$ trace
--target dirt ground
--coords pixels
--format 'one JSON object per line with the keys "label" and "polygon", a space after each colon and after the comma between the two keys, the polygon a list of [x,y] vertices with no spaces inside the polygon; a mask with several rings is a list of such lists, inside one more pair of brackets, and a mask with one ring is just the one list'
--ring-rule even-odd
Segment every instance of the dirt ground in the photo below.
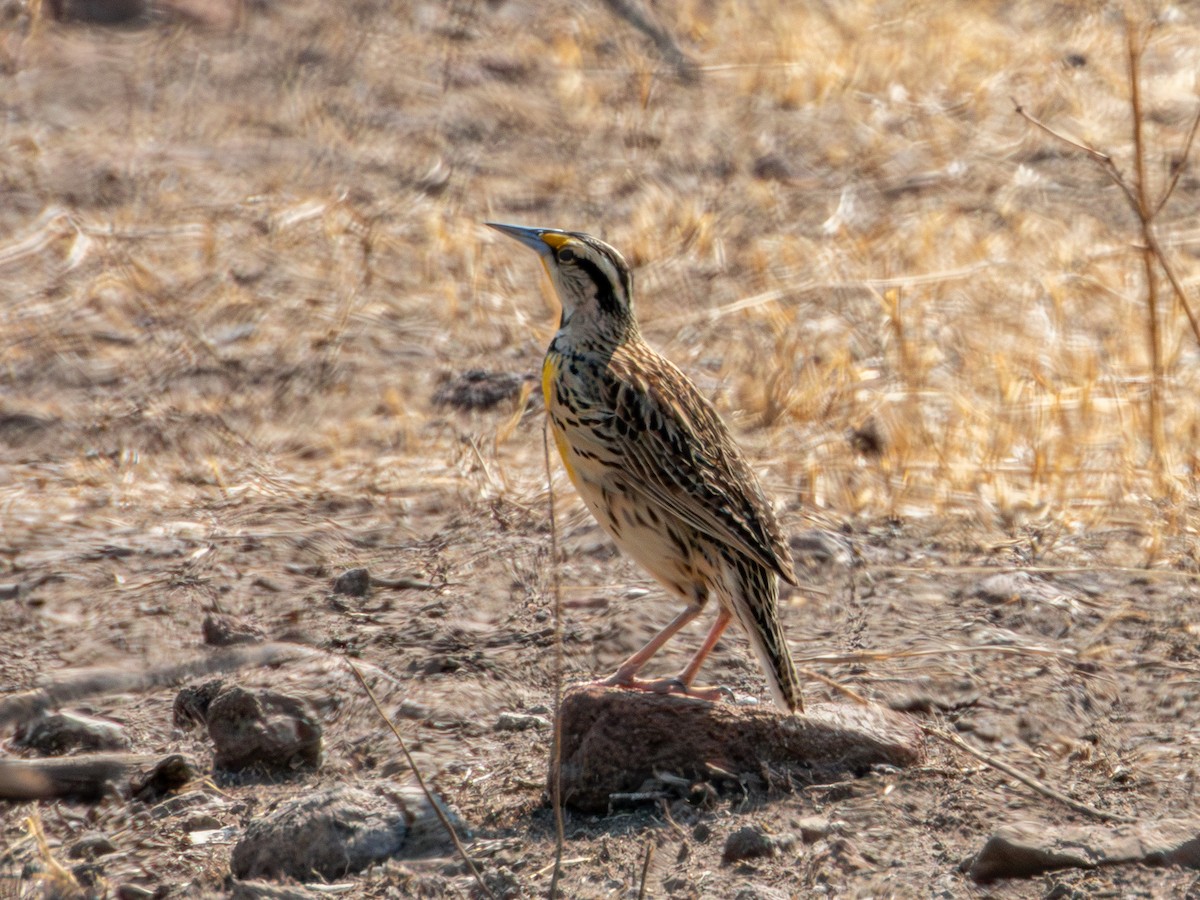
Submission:
{"label": "dirt ground", "polygon": [[[1144,273],[1130,206],[1100,166],[1013,113],[1013,97],[1058,130],[1112,151],[1122,172],[1133,173],[1123,22],[1107,5],[969,2],[917,12],[908,3],[649,3],[690,64],[598,2],[200,3],[153,6],[142,20],[119,26],[54,21],[36,4],[7,0],[0,12],[0,690],[16,693],[94,666],[138,671],[206,654],[200,624],[216,612],[321,654],[234,677],[309,698],[326,730],[322,769],[284,779],[212,778],[208,739],[171,721],[177,686],[87,697],[69,708],[118,721],[138,754],[186,753],[205,774],[164,804],[51,802],[0,806],[0,896],[33,897],[66,889],[46,876],[85,832],[103,832],[116,847],[87,870],[90,896],[224,896],[236,831],[276,801],[326,785],[408,777],[408,763],[341,658],[367,663],[422,772],[469,826],[471,853],[499,896],[545,896],[554,860],[554,819],[544,795],[551,732],[496,730],[502,712],[552,713],[555,678],[555,582],[561,583],[564,675],[569,682],[606,674],[676,612],[644,574],[616,554],[553,465],[559,556],[552,558],[540,399],[533,380],[555,319],[534,258],[481,225],[488,219],[592,231],[615,243],[634,264],[644,332],[717,402],[776,500],[806,581],[782,592],[782,617],[813,700],[844,701],[842,687],[915,716],[1089,806],[1146,820],[1197,817],[1196,551],[1200,354],[1181,308],[1160,288],[1164,413],[1156,463],[1151,433]],[[1200,897],[1195,871],[1130,865],[976,885],[958,867],[1002,824],[1095,821],[932,738],[925,765],[826,786],[622,806],[603,816],[567,815],[561,894],[568,897]],[[1183,166],[1158,230],[1187,289],[1200,277],[1195,228],[1200,184],[1180,155],[1196,105],[1200,12],[1185,4],[1162,12],[1143,61],[1149,174],[1161,188]],[[392,861],[343,880],[347,896],[476,896],[471,877],[452,859]],[[815,815],[829,833],[770,858],[722,866],[725,838],[748,824],[786,835]],[[732,632],[714,651],[705,678],[764,700],[765,686],[743,637]],[[446,402],[474,370],[510,374],[495,406]],[[667,646],[654,668],[674,672],[704,633],[707,617]],[[358,566],[380,580],[364,598],[332,593],[333,578]],[[226,831],[198,845],[184,823],[201,812]]]}

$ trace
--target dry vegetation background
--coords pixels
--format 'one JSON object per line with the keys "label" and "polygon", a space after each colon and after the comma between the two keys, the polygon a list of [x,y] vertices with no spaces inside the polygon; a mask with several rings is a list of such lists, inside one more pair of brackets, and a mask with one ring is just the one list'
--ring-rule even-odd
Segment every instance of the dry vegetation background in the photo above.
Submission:
{"label": "dry vegetation background", "polygon": [[[1050,577],[1096,571],[1095,582],[1053,583],[1073,600],[1002,623],[1104,667],[1107,702],[1134,690],[1148,717],[1128,747],[1115,737],[1099,774],[1079,754],[1097,707],[1042,711],[1070,725],[1010,747],[1097,800],[1117,766],[1135,769],[1153,735],[1174,748],[1149,793],[1120,799],[1141,813],[1190,808],[1190,794],[1167,784],[1192,758],[1190,730],[1176,721],[1195,690],[1191,605],[1195,599],[1200,351],[1179,308],[1163,304],[1165,454],[1157,467],[1146,435],[1150,361],[1136,217],[1101,168],[1014,114],[1014,98],[1054,128],[1112,152],[1122,171],[1132,170],[1124,28],[1119,9],[1098,3],[789,3],[782,0],[685,0],[651,5],[699,68],[683,79],[645,37],[598,2],[250,2],[232,19],[214,3],[121,29],[60,23],[15,0],[0,5],[0,576],[0,676],[14,690],[59,669],[195,653],[205,612],[234,612],[277,634],[298,630],[412,677],[413,695],[447,697],[478,718],[549,697],[547,514],[539,406],[460,414],[432,403],[438,387],[471,368],[533,374],[556,321],[535,260],[481,225],[487,219],[591,231],[619,247],[633,264],[645,333],[718,401],[794,530],[843,530],[856,558],[896,592],[879,606],[849,590],[845,567],[813,576],[816,592],[791,594],[787,625],[799,655],[955,643],[981,613],[943,602],[982,566],[1031,566]],[[642,574],[612,556],[556,468],[573,677],[606,670],[672,612],[666,603],[641,603]],[[1136,22],[1156,21],[1142,64],[1151,180],[1167,183],[1199,101],[1200,10],[1183,4],[1133,10]],[[1012,723],[1079,675],[925,657],[821,671],[885,696],[917,678],[965,678],[987,695],[1005,691]],[[520,891],[543,886],[549,827],[531,788],[509,804],[469,786],[479,769],[441,783],[475,824],[533,831]],[[1158,232],[1188,290],[1200,280],[1200,181],[1187,164]],[[324,604],[329,575],[359,565],[436,584],[348,616]],[[621,894],[645,836],[619,832],[605,874],[577,865],[576,896]],[[901,860],[923,896],[934,878],[969,893],[950,860],[983,834],[963,822],[946,850]],[[471,744],[475,767],[508,753],[540,780],[545,736]],[[716,676],[761,692],[738,639],[724,643]],[[870,865],[824,882],[809,867],[805,890],[881,890]],[[132,722],[152,722],[169,696],[95,707]],[[220,884],[209,857],[173,862],[175,882]],[[1152,893],[1188,882],[1146,873],[1133,889]],[[6,839],[18,842],[24,809],[3,817]],[[159,748],[171,743],[163,724],[138,726]],[[782,891],[801,890],[782,870],[770,876]],[[930,809],[946,799],[921,781]],[[918,845],[896,830],[896,853]]]}

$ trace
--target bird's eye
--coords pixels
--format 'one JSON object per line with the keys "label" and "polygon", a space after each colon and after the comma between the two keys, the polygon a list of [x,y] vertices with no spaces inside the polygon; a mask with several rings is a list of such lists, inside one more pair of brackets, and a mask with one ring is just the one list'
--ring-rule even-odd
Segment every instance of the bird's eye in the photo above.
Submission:
{"label": "bird's eye", "polygon": [[557,258],[560,263],[570,263],[577,259],[577,255],[571,248],[562,248],[557,253]]}

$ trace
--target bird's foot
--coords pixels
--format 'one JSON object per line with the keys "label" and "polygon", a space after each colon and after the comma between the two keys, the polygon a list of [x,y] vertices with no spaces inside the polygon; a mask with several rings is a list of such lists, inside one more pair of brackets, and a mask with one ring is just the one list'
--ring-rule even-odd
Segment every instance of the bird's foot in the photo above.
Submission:
{"label": "bird's foot", "polygon": [[602,685],[659,694],[685,696],[710,702],[736,699],[732,690],[724,686],[699,687],[694,685],[688,685],[678,677],[670,677],[646,680],[624,675],[619,671],[612,676],[597,682]]}

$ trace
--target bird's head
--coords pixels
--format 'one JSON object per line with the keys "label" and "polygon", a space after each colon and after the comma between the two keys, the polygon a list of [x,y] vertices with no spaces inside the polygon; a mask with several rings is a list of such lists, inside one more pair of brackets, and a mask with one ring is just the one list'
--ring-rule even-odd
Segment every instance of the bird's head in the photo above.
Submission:
{"label": "bird's head", "polygon": [[562,304],[561,328],[590,333],[619,340],[635,332],[637,328],[633,312],[633,293],[630,269],[621,254],[611,246],[587,234],[553,229],[533,228],[488,222],[489,226],[514,239],[537,252]]}

